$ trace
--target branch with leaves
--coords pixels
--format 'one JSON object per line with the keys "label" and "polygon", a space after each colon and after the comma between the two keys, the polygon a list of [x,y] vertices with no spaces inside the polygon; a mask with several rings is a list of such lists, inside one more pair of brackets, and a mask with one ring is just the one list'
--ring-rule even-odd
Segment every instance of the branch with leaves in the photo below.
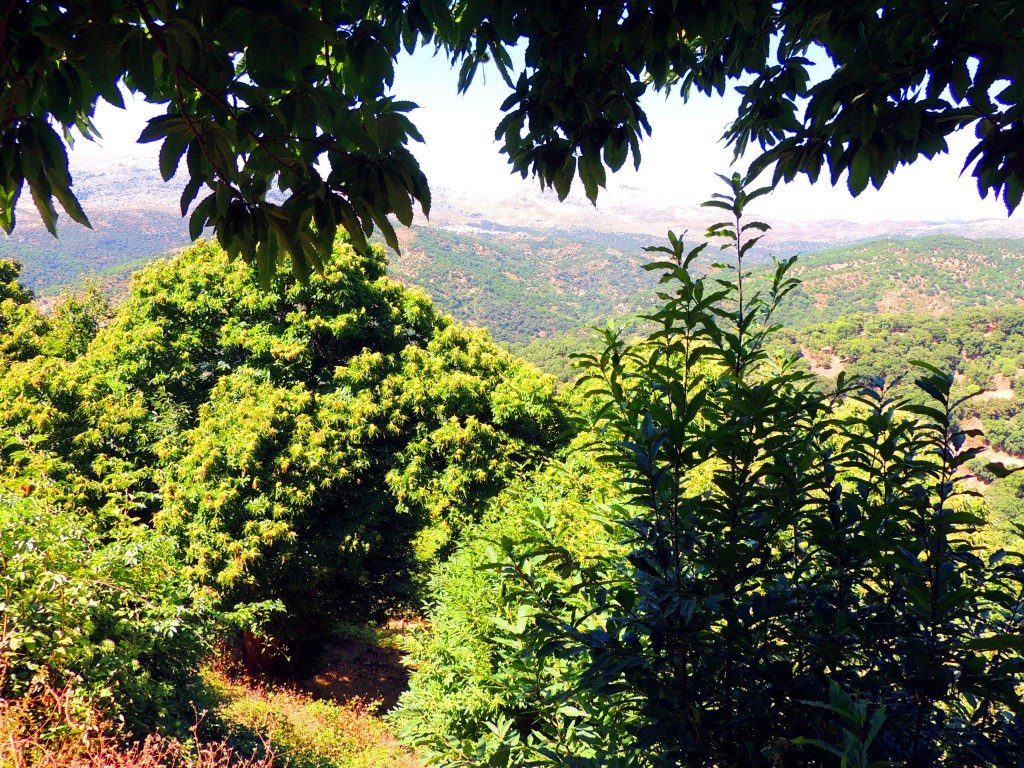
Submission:
{"label": "branch with leaves", "polygon": [[49,231],[56,232],[55,198],[75,222],[89,223],[74,197],[64,144],[74,131],[93,137],[92,117],[98,98],[123,107],[122,87],[168,108],[151,122],[142,139],[161,142],[160,170],[168,179],[184,160],[188,177],[181,203],[194,237],[211,227],[230,254],[258,263],[266,287],[278,265],[288,263],[302,281],[323,263],[339,227],[347,230],[360,251],[375,228],[395,250],[399,243],[390,216],[408,226],[416,206],[429,214],[430,190],[409,146],[423,139],[407,116],[416,105],[390,94],[399,53],[431,45],[451,58],[459,90],[467,90],[483,66],[494,65],[509,90],[495,132],[513,172],[536,180],[565,198],[578,178],[588,199],[595,202],[610,172],[641,161],[641,143],[653,130],[640,102],[647,92],[721,94],[734,84],[742,97],[737,117],[725,133],[738,158],[754,149],[753,173],[772,169],[773,185],[803,174],[816,181],[826,167],[833,185],[845,177],[852,194],[881,185],[898,166],[945,152],[950,134],[974,126],[978,140],[967,160],[982,197],[994,192],[1012,212],[1024,196],[1024,11],[1016,0],[946,0],[925,13],[911,0],[876,6],[838,2],[742,0],[727,7],[623,0],[538,5],[514,0],[322,0],[262,0],[173,2],[169,0],[70,0],[62,4],[6,2],[0,17],[0,224],[7,233],[15,227],[15,207],[26,183]]}

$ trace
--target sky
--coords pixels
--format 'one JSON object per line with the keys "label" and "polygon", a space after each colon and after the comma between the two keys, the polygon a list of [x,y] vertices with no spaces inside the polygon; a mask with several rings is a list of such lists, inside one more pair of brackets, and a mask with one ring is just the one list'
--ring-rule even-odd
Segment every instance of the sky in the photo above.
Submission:
{"label": "sky", "polygon": [[[412,147],[437,197],[452,189],[463,199],[474,196],[497,199],[533,192],[537,183],[512,174],[493,136],[507,88],[495,71],[479,75],[467,95],[457,94],[455,75],[444,58],[423,50],[399,59],[394,87],[395,96],[416,102],[420,107],[410,115],[427,142]],[[991,197],[980,200],[973,177],[959,174],[972,143],[972,134],[968,131],[952,136],[950,154],[899,168],[879,192],[870,187],[856,199],[847,192],[844,179],[834,188],[824,178],[813,186],[802,177],[778,189],[758,206],[759,215],[787,221],[845,220],[862,223],[909,220],[942,221],[1008,218],[1003,204]],[[648,94],[642,103],[654,130],[642,146],[641,169],[633,172],[631,162],[609,178],[608,189],[601,192],[598,207],[648,200],[657,205],[696,206],[721,186],[714,173],[731,173],[732,155],[719,138],[737,110],[738,96],[734,92],[723,97],[694,96],[687,104],[677,95]],[[134,142],[145,123],[160,108],[130,99],[125,112],[101,102],[95,121],[104,138],[97,147],[85,141],[77,141],[73,157],[152,160],[155,168],[158,144],[139,145]],[[572,190],[582,195],[578,180]]]}

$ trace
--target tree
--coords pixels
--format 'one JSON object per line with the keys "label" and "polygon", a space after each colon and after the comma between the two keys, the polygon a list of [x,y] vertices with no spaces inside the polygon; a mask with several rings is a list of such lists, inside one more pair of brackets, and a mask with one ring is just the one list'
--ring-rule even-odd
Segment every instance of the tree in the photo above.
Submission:
{"label": "tree", "polygon": [[217,592],[220,605],[246,627],[266,618],[267,608],[285,607],[269,629],[278,637],[309,638],[336,619],[385,614],[414,600],[425,566],[448,556],[465,528],[477,520],[492,497],[551,453],[568,428],[554,380],[494,345],[486,331],[463,327],[435,310],[426,294],[388,280],[382,247],[362,256],[340,242],[322,274],[303,285],[282,276],[261,292],[252,267],[228,263],[216,245],[202,242],[140,271],[116,313],[73,361],[64,360],[62,344],[78,350],[89,328],[76,320],[87,300],[66,303],[42,335],[35,346],[53,354],[7,365],[0,380],[0,452],[9,439],[23,448],[20,463],[0,462],[0,477],[20,486],[29,472],[51,479],[47,497],[54,505],[116,527],[132,519],[180,542],[183,572]]}
{"label": "tree", "polygon": [[[867,766],[1024,766],[1024,706],[1020,698],[1024,559],[1017,551],[981,551],[976,536],[985,519],[957,477],[981,448],[964,446],[977,433],[954,426],[953,411],[970,399],[951,396],[953,377],[921,363],[916,384],[929,400],[916,405],[883,389],[850,384],[841,375],[833,392],[821,393],[810,376],[770,350],[775,310],[796,284],[783,261],[768,289],[755,291],[741,261],[760,223],[740,224],[743,202],[737,187],[714,202],[730,210],[734,221],[717,227],[735,250],[734,268],[695,278],[688,270],[707,244],[690,249],[673,234],[658,264],[661,303],[648,317],[654,329],[643,339],[628,343],[610,327],[602,353],[583,356],[594,464],[618,478],[607,498],[584,495],[578,505],[551,504],[510,524],[492,519],[437,573],[429,634],[410,645],[415,673],[395,720],[432,765],[573,766],[580,768],[737,768]],[[538,487],[542,502],[560,496]]]}
{"label": "tree", "polygon": [[[763,152],[752,165],[755,174],[773,165],[775,183],[803,173],[816,180],[826,164],[833,184],[846,172],[852,193],[881,184],[898,165],[944,151],[949,133],[974,125],[978,140],[968,159],[982,195],[995,192],[1013,212],[1024,194],[1024,10],[1016,0],[968,0],[873,2],[738,0],[728,3],[681,4],[678,0],[536,3],[501,0],[242,0],[228,4],[210,0],[5,0],[0,15],[0,227],[13,230],[15,205],[26,182],[49,230],[55,231],[54,197],[73,220],[89,222],[74,196],[64,143],[74,127],[88,138],[95,134],[90,118],[99,97],[121,106],[121,86],[168,106],[165,114],[152,119],[139,140],[161,141],[160,170],[169,179],[184,159],[189,180],[181,200],[194,236],[210,225],[229,254],[258,262],[266,286],[278,262],[290,259],[300,280],[322,264],[339,226],[348,230],[357,248],[366,250],[365,236],[378,226],[392,247],[399,247],[388,215],[408,225],[416,205],[429,212],[429,187],[407,145],[422,138],[406,115],[415,105],[387,95],[399,51],[435,44],[459,67],[458,84],[464,91],[482,65],[491,61],[512,90],[496,132],[514,170],[566,195],[577,175],[593,201],[610,171],[640,160],[640,141],[651,129],[638,100],[646,90],[719,93],[738,81],[743,103],[727,135],[738,156],[754,144]],[[822,48],[835,66],[819,77],[806,55]],[[518,68],[509,53],[514,45],[524,50],[524,64]]]}

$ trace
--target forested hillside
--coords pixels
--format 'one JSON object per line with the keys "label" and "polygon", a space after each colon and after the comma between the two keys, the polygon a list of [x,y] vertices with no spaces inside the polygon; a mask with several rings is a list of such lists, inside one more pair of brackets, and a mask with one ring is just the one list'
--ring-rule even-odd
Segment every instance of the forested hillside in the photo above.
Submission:
{"label": "forested hillside", "polygon": [[608,316],[634,313],[649,305],[653,297],[652,286],[642,266],[647,260],[638,244],[615,247],[608,244],[524,231],[483,231],[458,234],[436,229],[419,227],[410,231],[403,243],[402,255],[395,259],[391,273],[404,282],[424,288],[444,310],[473,325],[488,328],[500,342],[525,342],[576,329]]}
{"label": "forested hillside", "polygon": [[[632,313],[648,305],[652,297],[650,282],[640,267],[646,261],[641,249],[650,239],[645,236],[594,231],[574,233],[513,228],[483,222],[488,228],[453,231],[431,227],[415,227],[401,232],[402,253],[390,255],[392,277],[428,291],[440,308],[472,326],[488,328],[499,341],[520,343],[574,329],[607,316]],[[124,295],[131,273],[171,250],[188,244],[187,228],[177,215],[165,211],[134,211],[110,221],[104,215],[98,218],[93,232],[70,223],[55,243],[40,225],[21,227],[16,235],[0,242],[0,257],[23,262],[22,281],[38,293],[55,294],[61,287],[75,287],[83,277],[95,276],[111,295]]]}
{"label": "forested hillside", "polygon": [[[491,329],[496,338],[564,380],[574,378],[570,354],[593,347],[590,324],[602,325],[605,318],[614,317],[626,328],[652,304],[654,288],[642,267],[653,258],[623,241],[622,249],[517,231],[456,234],[421,228],[411,231],[406,249],[392,271],[410,284],[425,287],[445,309],[461,319]],[[909,239],[886,239],[800,254],[791,274],[801,282],[776,317],[788,329],[799,329],[822,320],[857,316],[860,323],[872,314],[900,317],[896,325],[912,317],[943,317],[971,307],[1010,308],[1024,302],[1024,239],[974,240],[948,235]],[[991,365],[1004,353],[995,343],[969,356],[975,364]],[[764,264],[772,249],[765,247],[749,257],[754,276],[770,274]],[[858,370],[885,374],[895,354],[884,360],[874,357]],[[926,356],[950,366],[955,360],[940,349]],[[714,256],[704,256],[692,267],[705,272]],[[904,348],[918,337],[898,341]],[[983,312],[964,322],[977,323]]]}
{"label": "forested hillside", "polygon": [[187,223],[175,212],[160,208],[97,209],[93,216],[93,229],[86,229],[72,222],[62,223],[59,240],[51,237],[36,217],[27,212],[17,231],[9,236],[0,237],[0,259],[16,260],[24,264],[21,280],[38,293],[55,293],[61,286],[77,286],[84,276],[111,273],[119,277],[114,284],[122,294],[127,282],[127,273],[139,269],[149,261],[190,244]]}
{"label": "forested hillside", "polygon": [[801,282],[788,307],[784,308],[779,319],[785,326],[797,328],[823,320],[863,312],[869,313],[943,316],[957,309],[972,307],[999,307],[1024,302],[1024,239],[973,240],[945,235],[911,239],[882,239],[801,255],[793,273]]}
{"label": "forested hillside", "polygon": [[[402,253],[391,255],[391,275],[403,283],[426,289],[441,310],[470,325],[488,329],[494,337],[566,381],[573,377],[568,355],[588,345],[588,327],[613,316],[628,324],[654,300],[654,288],[642,266],[651,260],[641,250],[652,238],[642,235],[592,230],[561,231],[513,227],[480,220],[473,225],[446,229],[418,226],[401,232]],[[1003,307],[1024,301],[1024,239],[969,240],[952,234],[917,238],[873,240],[824,250],[800,251],[794,274],[802,282],[778,317],[786,327],[796,328],[857,313],[945,315],[962,307]],[[42,229],[23,228],[18,235],[0,243],[0,256],[15,257],[24,264],[21,280],[36,291],[51,292],[93,274],[111,295],[124,295],[130,274],[155,256],[188,240],[182,222],[172,213],[155,211],[98,219],[95,233],[70,224],[56,248]],[[792,243],[764,245],[749,255],[749,263],[757,273],[772,255],[779,258],[793,254]],[[714,259],[707,257],[696,266],[704,270]]]}

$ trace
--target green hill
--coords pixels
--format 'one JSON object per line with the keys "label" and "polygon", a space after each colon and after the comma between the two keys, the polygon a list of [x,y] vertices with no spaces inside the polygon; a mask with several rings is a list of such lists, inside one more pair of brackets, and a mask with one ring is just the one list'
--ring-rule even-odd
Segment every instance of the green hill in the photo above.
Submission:
{"label": "green hill", "polygon": [[390,273],[394,278],[425,289],[439,306],[464,322],[488,328],[498,341],[522,343],[572,330],[609,316],[635,313],[646,307],[653,298],[654,282],[641,266],[651,260],[638,244],[630,248],[616,248],[604,242],[571,239],[563,236],[519,230],[460,233],[417,227],[407,233],[401,256],[392,258]]}
{"label": "green hill", "polygon": [[801,255],[791,274],[803,283],[792,295],[778,318],[788,327],[799,327],[856,313],[909,314],[940,316],[961,308],[1008,306],[1024,301],[1024,239],[970,240],[950,234],[913,239],[891,239],[873,240]]}
{"label": "green hill", "polygon": [[[567,355],[588,345],[586,327],[613,317],[627,320],[654,304],[657,286],[642,266],[650,260],[642,247],[658,240],[645,235],[576,229],[544,230],[480,221],[477,226],[453,230],[422,226],[400,231],[402,254],[390,254],[389,274],[401,282],[426,289],[440,309],[468,324],[489,329],[494,338],[564,379],[573,376]],[[829,320],[861,314],[937,317],[972,307],[997,308],[1024,303],[1024,239],[969,240],[952,234],[910,239],[886,238],[802,253],[791,273],[803,282],[784,305],[777,318],[788,328],[799,329]],[[30,217],[23,218],[16,235],[0,242],[0,258],[15,258],[25,263],[24,282],[45,296],[92,273],[114,294],[124,293],[131,273],[155,257],[187,243],[183,222],[173,211],[98,211],[92,231],[68,225],[56,242]],[[762,249],[747,258],[755,274],[762,274],[767,253],[788,254],[792,243],[775,244],[770,232]],[[709,255],[699,266],[706,268],[713,257]]]}

